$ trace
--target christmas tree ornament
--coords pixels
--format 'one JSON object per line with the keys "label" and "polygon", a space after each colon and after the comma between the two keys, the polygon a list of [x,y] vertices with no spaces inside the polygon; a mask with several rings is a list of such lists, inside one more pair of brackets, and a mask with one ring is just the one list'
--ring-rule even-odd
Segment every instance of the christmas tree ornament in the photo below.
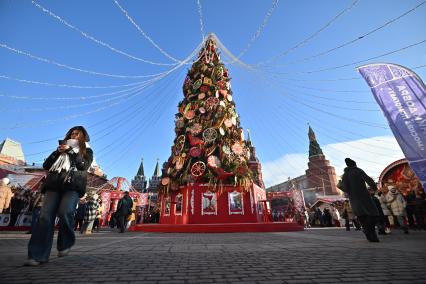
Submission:
{"label": "christmas tree ornament", "polygon": [[241,144],[242,143],[236,142],[232,145],[232,151],[237,155],[242,155],[243,153],[243,148]]}
{"label": "christmas tree ornament", "polygon": [[185,135],[181,135],[176,139],[175,148],[175,155],[179,155],[183,149],[184,148],[185,140]]}
{"label": "christmas tree ornament", "polygon": [[213,143],[217,138],[217,131],[213,128],[208,128],[203,131],[203,137],[205,142],[208,143]]}
{"label": "christmas tree ornament", "polygon": [[201,100],[203,100],[205,98],[206,94],[205,93],[201,93],[198,95],[198,99]]}
{"label": "christmas tree ornament", "polygon": [[200,148],[198,147],[192,147],[189,152],[190,156],[194,158],[196,158],[200,157],[202,152]]}
{"label": "christmas tree ornament", "polygon": [[203,92],[208,92],[209,90],[209,86],[204,85],[200,87],[200,91]]}
{"label": "christmas tree ornament", "polygon": [[202,84],[202,81],[203,80],[199,79],[195,81],[192,87],[194,91],[199,89],[200,88]]}
{"label": "christmas tree ornament", "polygon": [[184,164],[184,160],[180,159],[179,158],[176,162],[175,168],[178,170],[181,170],[182,169]]}
{"label": "christmas tree ornament", "polygon": [[235,126],[237,125],[237,121],[235,116],[234,115],[231,119],[232,124]]}
{"label": "christmas tree ornament", "polygon": [[203,84],[206,85],[211,86],[212,84],[212,80],[210,78],[206,77],[204,77],[203,80]]}
{"label": "christmas tree ornament", "polygon": [[218,88],[221,89],[225,89],[227,86],[226,81],[218,81],[217,84]]}
{"label": "christmas tree ornament", "polygon": [[230,155],[231,153],[231,148],[228,146],[227,145],[223,145],[222,148],[222,152],[227,155]]}
{"label": "christmas tree ornament", "polygon": [[203,140],[197,137],[194,137],[189,131],[187,134],[189,142],[191,146],[202,145],[205,143]]}
{"label": "christmas tree ornament", "polygon": [[223,96],[225,99],[228,93],[228,91],[224,89],[220,89],[222,90],[219,90],[219,94]]}
{"label": "christmas tree ornament", "polygon": [[232,127],[233,124],[231,119],[225,119],[224,124],[225,126],[229,128]]}
{"label": "christmas tree ornament", "polygon": [[201,124],[197,123],[194,123],[190,129],[190,131],[193,135],[197,135],[201,133],[202,129],[202,128]]}
{"label": "christmas tree ornament", "polygon": [[180,129],[184,127],[185,125],[184,121],[182,120],[184,119],[179,118],[178,121],[177,119],[175,124],[178,129]]}
{"label": "christmas tree ornament", "polygon": [[221,165],[220,161],[218,157],[213,155],[209,155],[211,156],[208,156],[207,163],[209,167],[214,168],[219,168]]}
{"label": "christmas tree ornament", "polygon": [[220,126],[219,131],[220,135],[224,136],[225,134],[225,130],[221,127]]}
{"label": "christmas tree ornament", "polygon": [[188,110],[185,114],[185,118],[189,120],[192,120],[194,118],[195,114],[196,113],[192,110]]}
{"label": "christmas tree ornament", "polygon": [[206,100],[205,105],[206,107],[211,110],[216,107],[219,103],[219,99],[215,97],[210,97]]}
{"label": "christmas tree ornament", "polygon": [[200,113],[203,114],[207,111],[206,110],[204,107],[200,107],[199,110]]}
{"label": "christmas tree ornament", "polygon": [[205,147],[204,152],[205,150],[205,155],[208,156],[212,155],[216,149],[218,147],[215,145],[211,145],[213,146]]}
{"label": "christmas tree ornament", "polygon": [[168,177],[163,177],[161,180],[161,184],[164,186],[168,185],[170,182],[170,178]]}
{"label": "christmas tree ornament", "polygon": [[194,163],[191,168],[191,172],[192,176],[197,177],[195,178],[202,176],[204,173],[206,169],[206,167],[205,163],[201,161],[198,161]]}

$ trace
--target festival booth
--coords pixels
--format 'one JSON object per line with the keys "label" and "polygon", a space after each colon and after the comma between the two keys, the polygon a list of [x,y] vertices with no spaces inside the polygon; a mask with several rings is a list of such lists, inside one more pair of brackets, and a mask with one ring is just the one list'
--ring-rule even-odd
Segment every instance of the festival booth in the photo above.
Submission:
{"label": "festival booth", "polygon": [[385,168],[382,172],[379,178],[378,183],[379,191],[389,186],[394,186],[402,195],[406,196],[408,191],[413,191],[422,190],[423,188],[419,180],[409,165],[407,159],[401,159],[392,163]]}
{"label": "festival booth", "polygon": [[277,222],[293,222],[300,223],[302,216],[304,216],[304,209],[305,207],[304,202],[303,191],[295,189],[285,192],[267,192],[267,199],[270,205],[270,217],[272,221]]}
{"label": "festival booth", "polygon": [[330,196],[328,197],[324,197],[318,198],[318,199],[310,208],[310,209],[315,208],[319,208],[322,212],[325,208],[330,209],[330,207],[334,207],[338,209],[340,214],[344,214],[343,213],[344,202],[349,199],[339,196]]}
{"label": "festival booth", "polygon": [[[112,214],[116,211],[119,200],[124,196],[124,191],[116,190],[102,190],[98,193],[102,201],[102,209],[101,222],[101,226],[107,226],[109,221]],[[136,206],[136,213],[144,206],[148,204],[147,198],[147,194],[136,192],[129,192],[129,196],[131,197],[133,201]]]}
{"label": "festival booth", "polygon": [[[37,173],[8,173],[7,176],[10,180],[9,186],[13,187],[15,192],[21,192],[19,193],[27,192],[26,195],[31,196],[30,192],[31,193],[38,191],[42,183],[45,178],[45,175],[41,173],[35,174]],[[15,224],[10,224],[11,216],[10,212],[11,208],[5,212],[7,210],[0,214],[0,231],[7,231],[11,230],[20,231],[27,231],[30,229],[32,216],[31,212],[29,212],[29,201],[27,200],[24,207],[22,207],[21,213],[17,216]]]}

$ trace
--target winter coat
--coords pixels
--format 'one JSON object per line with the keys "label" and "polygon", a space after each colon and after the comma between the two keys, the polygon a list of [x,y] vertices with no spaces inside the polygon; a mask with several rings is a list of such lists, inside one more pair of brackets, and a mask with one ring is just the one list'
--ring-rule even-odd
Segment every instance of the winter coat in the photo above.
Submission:
{"label": "winter coat", "polygon": [[76,217],[75,215],[76,220],[83,220],[85,215],[86,209],[86,203],[79,203],[78,206],[76,213]]}
{"label": "winter coat", "polygon": [[345,219],[352,220],[354,219],[353,214],[352,207],[351,209],[350,203],[345,203],[344,206],[344,212],[346,212],[344,218]]}
{"label": "winter coat", "polygon": [[9,208],[11,199],[12,199],[12,192],[9,186],[5,185],[1,185],[0,188],[0,213],[2,213],[4,209],[5,209]]}
{"label": "winter coat", "polygon": [[390,211],[389,207],[387,206],[386,195],[387,194],[381,194],[378,198],[380,202],[380,203],[384,216],[390,216],[393,214]]}
{"label": "winter coat", "polygon": [[340,212],[335,208],[333,209],[332,210],[332,216],[333,220],[340,220]]}
{"label": "winter coat", "polygon": [[[69,158],[70,158],[71,166],[75,166],[76,170],[70,172],[71,176],[71,182],[65,182],[67,175],[67,171],[55,172],[48,172],[48,174],[42,188],[42,193],[49,191],[55,191],[59,192],[64,191],[76,191],[79,195],[80,198],[83,197],[86,192],[87,178],[87,171],[92,163],[93,157],[93,152],[90,148],[86,148],[86,156],[84,157],[79,153],[68,152]],[[61,154],[59,151],[55,151],[44,161],[43,166],[44,170],[49,170]]]}
{"label": "winter coat", "polygon": [[383,217],[384,216],[385,216],[381,206],[380,200],[375,196],[372,196],[373,201],[375,204],[379,214],[379,216]]}
{"label": "winter coat", "polygon": [[393,194],[390,190],[386,195],[386,198],[388,206],[390,206],[391,211],[393,216],[406,216],[406,202],[403,196],[397,191],[396,190]]}
{"label": "winter coat", "polygon": [[126,195],[124,197],[120,199],[118,204],[117,207],[117,215],[122,216],[126,216],[130,215],[133,207],[133,202],[130,196]]}
{"label": "winter coat", "polygon": [[341,189],[348,194],[350,203],[355,216],[378,216],[379,214],[375,204],[374,203],[367,188],[365,183],[367,183],[372,189],[377,190],[376,184],[373,179],[366,174],[363,170],[355,166],[351,166],[344,169],[344,173],[342,177],[342,183],[343,185]]}
{"label": "winter coat", "polygon": [[85,214],[84,219],[85,222],[90,222],[95,220],[96,218],[97,212],[99,207],[99,203],[96,201],[98,200],[90,199],[86,202]]}

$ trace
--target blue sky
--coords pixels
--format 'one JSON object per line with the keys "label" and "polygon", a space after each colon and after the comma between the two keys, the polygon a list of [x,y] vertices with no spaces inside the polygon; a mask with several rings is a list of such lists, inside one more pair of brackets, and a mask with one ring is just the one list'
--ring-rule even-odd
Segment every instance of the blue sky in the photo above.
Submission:
{"label": "blue sky", "polygon": [[[140,59],[163,64],[176,64],[170,58],[183,60],[201,43],[203,33],[215,33],[225,47],[245,64],[255,65],[251,70],[235,62],[222,51],[222,61],[228,62],[236,104],[243,128],[250,129],[251,137],[263,166],[267,186],[304,173],[307,166],[308,137],[307,122],[311,125],[328,158],[341,175],[344,157],[349,156],[376,178],[389,162],[403,157],[369,89],[355,68],[363,63],[390,62],[411,68],[426,65],[426,49],[424,43],[373,60],[369,59],[425,40],[426,4],[363,38],[323,55],[317,55],[363,36],[425,1],[279,1],[274,9],[274,1],[200,1],[202,18],[196,1],[117,1],[145,34],[138,30],[113,1],[35,1],[40,5],[82,32],[97,39],[98,44],[42,10],[30,1],[0,0],[0,79],[0,108],[1,112],[0,139],[9,138],[21,142],[28,162],[40,162],[57,146],[57,140],[73,125],[85,125],[92,137],[91,144],[98,162],[110,177],[121,176],[132,179],[143,156],[147,176],[152,175],[157,157],[161,162],[168,158],[174,137],[173,124],[178,102],[182,99],[182,84],[189,65],[184,65],[136,93],[139,85],[123,86],[154,78],[122,78],[92,74],[88,71],[113,75],[142,76],[161,73],[171,69],[172,65],[146,64]],[[425,79],[426,67],[413,69],[421,78]],[[55,65],[54,62],[87,71],[79,72]],[[46,59],[52,63],[36,60],[33,56]],[[130,56],[120,54],[110,49],[118,50]]]}

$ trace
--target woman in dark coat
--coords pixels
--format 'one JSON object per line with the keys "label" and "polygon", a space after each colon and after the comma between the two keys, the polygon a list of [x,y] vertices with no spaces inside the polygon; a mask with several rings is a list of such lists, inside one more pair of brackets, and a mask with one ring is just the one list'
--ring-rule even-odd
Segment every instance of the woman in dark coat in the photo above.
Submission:
{"label": "woman in dark coat", "polygon": [[58,257],[66,256],[75,242],[74,225],[74,215],[77,204],[79,200],[86,192],[87,177],[87,172],[93,160],[93,153],[88,144],[89,136],[86,131],[82,126],[77,126],[70,129],[65,136],[65,140],[59,140],[60,144],[56,150],[47,158],[43,164],[43,168],[48,172],[42,191],[46,195],[42,206],[39,222],[31,236],[28,246],[28,259],[24,265],[35,266],[48,261],[53,242],[54,230],[54,222],[57,215],[60,219],[57,243]]}
{"label": "woman in dark coat", "polygon": [[376,191],[377,187],[373,179],[367,175],[364,171],[356,166],[356,162],[346,157],[345,162],[347,166],[344,170],[344,173],[342,177],[342,190],[348,194],[353,213],[358,218],[363,228],[367,239],[372,242],[378,242],[379,240],[375,231],[375,227],[376,219],[379,214],[376,206],[371,198],[369,190],[367,190],[366,183],[369,185],[372,190]]}

